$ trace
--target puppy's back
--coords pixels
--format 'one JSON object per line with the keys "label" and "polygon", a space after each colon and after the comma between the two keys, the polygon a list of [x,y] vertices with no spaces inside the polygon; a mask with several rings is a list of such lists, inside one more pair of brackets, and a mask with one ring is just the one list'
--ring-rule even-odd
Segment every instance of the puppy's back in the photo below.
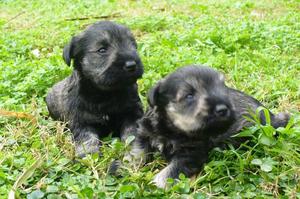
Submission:
{"label": "puppy's back", "polygon": [[[217,146],[221,143],[227,140],[232,144],[237,146],[246,140],[243,138],[230,138],[234,135],[246,128],[255,124],[249,120],[245,117],[251,117],[250,112],[255,113],[258,107],[264,107],[259,101],[252,97],[238,90],[233,89],[228,87],[229,91],[230,100],[233,106],[235,115],[235,122],[231,125],[229,129],[222,134],[218,135],[210,140]],[[289,114],[285,113],[274,114],[268,110],[270,115],[271,125],[275,128],[281,127],[285,127],[290,119]],[[259,116],[260,121],[263,125],[266,124],[266,119],[263,111],[261,111]]]}
{"label": "puppy's back", "polygon": [[72,77],[69,77],[55,84],[51,89],[46,97],[46,102],[49,113],[51,117],[55,120],[60,120],[65,121],[68,117],[68,112],[71,110],[67,110],[67,106],[69,97],[68,97],[73,88],[74,89],[72,84],[70,84]]}
{"label": "puppy's back", "polygon": [[[231,97],[231,100],[234,106],[237,119],[238,118],[242,118],[239,120],[247,120],[242,116],[249,116],[249,111],[254,113],[257,109],[259,107],[265,107],[258,100],[238,90],[233,89],[229,88],[230,92],[229,96]],[[284,113],[280,113],[276,115],[269,111],[271,121],[271,125],[275,128],[281,127],[285,127],[287,124],[289,120],[289,114]],[[266,119],[263,111],[261,111],[259,116],[260,121],[262,124],[266,124]]]}

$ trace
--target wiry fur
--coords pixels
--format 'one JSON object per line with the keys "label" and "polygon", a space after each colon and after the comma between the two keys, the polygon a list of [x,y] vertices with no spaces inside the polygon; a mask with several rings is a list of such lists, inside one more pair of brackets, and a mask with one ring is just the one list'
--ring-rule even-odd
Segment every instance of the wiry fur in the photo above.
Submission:
{"label": "wiry fur", "polygon": [[67,64],[71,65],[72,59],[74,70],[70,76],[54,85],[46,97],[47,106],[51,117],[57,120],[67,121],[74,136],[76,148],[76,155],[83,156],[87,153],[99,152],[100,138],[106,136],[111,132],[116,136],[120,136],[124,139],[136,129],[136,120],[142,116],[143,112],[141,101],[138,95],[136,81],[143,75],[143,66],[137,52],[137,47],[135,39],[129,30],[124,26],[107,21],[103,21],[94,24],[78,35],[73,37],[68,45],[64,47],[63,58]]}
{"label": "wiry fur", "polygon": [[[139,159],[141,154],[148,154],[159,151],[168,162],[168,166],[155,176],[153,182],[159,187],[165,187],[167,178],[177,178],[180,173],[184,173],[188,177],[198,173],[208,158],[208,153],[212,148],[223,145],[228,140],[237,146],[244,140],[234,139],[231,136],[237,133],[246,127],[253,125],[250,121],[246,120],[244,116],[250,116],[248,111],[254,111],[262,104],[253,98],[240,91],[230,88],[225,85],[223,75],[211,68],[199,66],[187,66],[179,69],[156,84],[149,93],[148,100],[150,106],[144,116],[139,122],[139,127],[133,147],[134,153],[130,153],[135,159]],[[272,124],[275,128],[286,125],[290,117],[286,114],[281,114],[275,115],[270,112]],[[265,116],[261,113],[261,122],[265,124]]]}

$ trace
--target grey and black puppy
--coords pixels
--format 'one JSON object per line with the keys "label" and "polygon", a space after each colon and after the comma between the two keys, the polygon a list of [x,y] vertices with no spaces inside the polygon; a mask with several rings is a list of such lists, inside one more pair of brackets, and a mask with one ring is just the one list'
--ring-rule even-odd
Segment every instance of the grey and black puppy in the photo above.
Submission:
{"label": "grey and black puppy", "polygon": [[143,115],[142,105],[137,90],[137,79],[141,78],[143,71],[143,66],[137,51],[137,44],[130,30],[124,26],[108,21],[102,21],[89,26],[85,31],[72,38],[69,44],[64,47],[63,56],[65,63],[70,66],[72,59],[74,69],[71,75],[53,86],[46,98],[47,106],[51,117],[57,120],[67,121],[75,140],[75,148],[77,156],[83,156],[88,153],[98,152],[100,145],[99,138],[106,136],[112,131],[114,136],[119,136],[124,140],[136,127],[136,120]]}
{"label": "grey and black puppy", "polygon": [[[249,111],[255,111],[262,103],[240,91],[227,87],[224,82],[224,75],[211,68],[194,65],[180,68],[157,83],[149,92],[148,101],[150,106],[144,116],[139,122],[138,131],[130,153],[129,158],[139,159],[145,154],[150,154],[156,151],[160,152],[169,164],[160,172],[156,175],[153,181],[159,187],[165,187],[167,178],[178,178],[179,173],[183,173],[189,177],[198,173],[208,158],[208,153],[215,147],[222,146],[226,140],[237,145],[243,140],[232,140],[232,135],[236,134],[244,128],[253,125],[250,121],[246,120],[244,116],[249,116]],[[281,113],[277,115],[270,113],[272,124],[275,128],[286,125],[290,117],[286,114]],[[265,116],[261,113],[261,122],[265,123]]]}

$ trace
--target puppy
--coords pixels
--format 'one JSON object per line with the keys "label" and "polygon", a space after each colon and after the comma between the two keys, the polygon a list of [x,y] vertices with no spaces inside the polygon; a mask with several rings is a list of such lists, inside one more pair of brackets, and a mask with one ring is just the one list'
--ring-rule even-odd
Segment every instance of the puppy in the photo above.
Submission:
{"label": "puppy", "polygon": [[119,136],[124,140],[136,127],[136,120],[143,115],[142,105],[137,90],[137,79],[141,78],[143,71],[143,65],[138,54],[136,41],[129,29],[124,26],[108,21],[102,21],[89,26],[85,31],[72,38],[69,44],[64,47],[63,54],[64,61],[70,66],[72,59],[74,69],[71,75],[53,86],[46,98],[47,106],[51,117],[56,120],[67,121],[70,129],[73,134],[75,142],[75,151],[78,156],[83,156],[88,153],[94,153],[99,151],[100,144],[99,139],[107,135],[112,131],[114,136]]}
{"label": "puppy", "polygon": [[[155,85],[149,93],[148,100],[150,106],[144,116],[139,122],[138,131],[129,156],[134,159],[145,158],[144,154],[152,153],[156,151],[160,152],[169,164],[160,172],[156,175],[153,181],[158,187],[165,187],[167,178],[178,178],[179,174],[182,173],[189,177],[199,172],[204,164],[208,159],[208,153],[215,147],[223,145],[225,141],[232,139],[231,136],[237,133],[246,127],[253,125],[250,121],[246,120],[244,116],[250,116],[248,111],[254,111],[262,104],[255,99],[237,90],[227,87],[224,82],[224,75],[211,68],[196,65],[183,67],[166,77]],[[270,112],[271,123],[275,128],[286,125],[290,116],[283,114],[274,115]],[[263,124],[267,121],[262,112],[260,118]],[[243,140],[230,140],[236,145],[240,144]]]}

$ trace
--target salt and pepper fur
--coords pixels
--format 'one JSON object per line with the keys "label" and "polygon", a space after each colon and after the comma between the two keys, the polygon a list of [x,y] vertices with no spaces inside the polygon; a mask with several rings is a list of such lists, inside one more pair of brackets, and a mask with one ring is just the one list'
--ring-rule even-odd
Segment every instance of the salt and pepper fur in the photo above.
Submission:
{"label": "salt and pepper fur", "polygon": [[[227,87],[224,82],[224,76],[216,70],[208,67],[194,65],[180,68],[157,83],[150,91],[148,97],[149,107],[144,116],[138,123],[139,126],[133,146],[133,151],[139,151],[139,153],[133,153],[134,159],[145,158],[140,154],[152,154],[159,151],[169,164],[163,170],[156,175],[153,181],[158,187],[165,187],[167,178],[178,178],[179,174],[182,173],[189,177],[199,172],[204,164],[208,161],[208,153],[215,147],[223,146],[225,142],[230,142],[237,146],[245,140],[230,137],[236,134],[246,127],[254,124],[244,117],[249,115],[249,111],[255,112],[258,107],[263,106],[261,103],[252,97],[240,91]],[[287,114],[282,113],[275,115],[270,112],[271,124],[276,128],[287,124],[289,117]],[[260,113],[260,119],[262,124],[267,123],[263,113]],[[228,108],[222,112],[216,112],[216,106]]]}
{"label": "salt and pepper fur", "polygon": [[73,64],[74,69],[71,75],[53,86],[46,97],[46,101],[50,116],[56,120],[67,121],[75,141],[75,150],[77,156],[83,156],[88,153],[92,153],[99,152],[100,143],[99,139],[107,135],[112,132],[114,136],[120,136],[123,140],[136,129],[136,120],[143,115],[142,105],[138,94],[136,81],[143,75],[143,66],[137,51],[137,44],[131,32],[124,26],[108,21],[102,21],[91,25],[84,31],[71,39],[70,43],[64,47],[63,57],[67,65]]}

